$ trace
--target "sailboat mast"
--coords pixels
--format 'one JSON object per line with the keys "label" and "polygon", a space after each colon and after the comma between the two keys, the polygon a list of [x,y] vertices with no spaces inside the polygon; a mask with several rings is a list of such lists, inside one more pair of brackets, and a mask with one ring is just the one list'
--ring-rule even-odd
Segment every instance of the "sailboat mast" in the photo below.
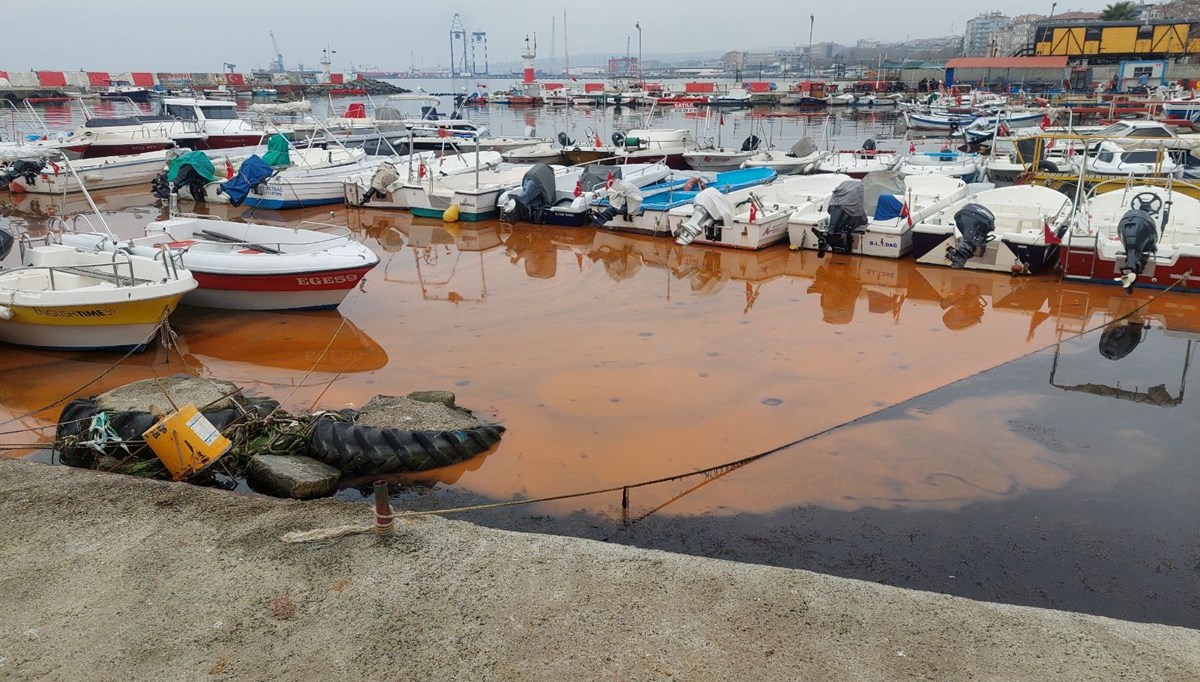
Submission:
{"label": "sailboat mast", "polygon": [[564,51],[564,73],[569,79],[570,75],[569,51],[568,44],[567,19],[567,10],[564,6],[563,15]]}

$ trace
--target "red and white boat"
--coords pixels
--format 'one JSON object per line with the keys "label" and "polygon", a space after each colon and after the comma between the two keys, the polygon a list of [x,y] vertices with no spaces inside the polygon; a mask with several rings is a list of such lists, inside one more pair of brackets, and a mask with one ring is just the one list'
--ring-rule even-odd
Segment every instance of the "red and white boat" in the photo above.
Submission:
{"label": "red and white boat", "polygon": [[349,231],[341,227],[335,232],[240,223],[189,215],[149,223],[142,238],[122,239],[100,232],[64,233],[62,243],[78,248],[105,251],[124,250],[134,255],[155,255],[165,246],[182,266],[191,272],[199,286],[185,297],[184,303],[202,307],[248,310],[304,310],[336,308],[347,295],[379,261],[378,256],[364,245],[351,239]]}
{"label": "red and white boat", "polygon": [[1098,195],[1088,200],[1063,238],[1061,261],[1066,278],[1121,285],[1127,287],[1167,288],[1179,284],[1182,291],[1195,291],[1192,284],[1200,281],[1200,201],[1176,189],[1177,183],[1165,187],[1134,184]]}
{"label": "red and white boat", "polygon": [[125,155],[153,151],[175,145],[200,150],[221,149],[259,145],[265,134],[238,116],[235,102],[189,98],[165,98],[162,103],[160,113],[154,116],[92,117],[63,148],[70,154],[84,158],[115,155]]}

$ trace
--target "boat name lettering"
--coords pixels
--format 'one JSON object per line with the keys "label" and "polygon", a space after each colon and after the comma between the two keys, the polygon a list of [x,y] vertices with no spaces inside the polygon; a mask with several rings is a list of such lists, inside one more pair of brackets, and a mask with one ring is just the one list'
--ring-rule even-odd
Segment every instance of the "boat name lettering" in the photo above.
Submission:
{"label": "boat name lettering", "polygon": [[39,316],[55,318],[96,318],[112,316],[117,313],[114,309],[65,310],[39,308],[33,308],[34,313]]}
{"label": "boat name lettering", "polygon": [[358,280],[358,274],[349,274],[345,275],[339,275],[316,277],[297,277],[297,283],[302,286],[311,286],[352,283]]}

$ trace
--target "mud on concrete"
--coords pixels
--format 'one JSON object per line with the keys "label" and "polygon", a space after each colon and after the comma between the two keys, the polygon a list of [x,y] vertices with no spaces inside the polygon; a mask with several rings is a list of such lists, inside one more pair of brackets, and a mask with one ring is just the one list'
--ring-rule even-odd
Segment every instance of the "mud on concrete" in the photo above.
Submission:
{"label": "mud on concrete", "polygon": [[791,570],[698,558],[577,539],[499,531],[431,516],[405,523],[388,540],[365,535],[306,545],[284,544],[284,532],[370,522],[367,508],[338,501],[291,502],[26,462],[0,461],[0,513],[6,539],[0,547],[0,678],[19,680],[292,680],[685,679],[689,680],[1138,678],[1187,680],[1200,677],[1200,631],[968,600]]}

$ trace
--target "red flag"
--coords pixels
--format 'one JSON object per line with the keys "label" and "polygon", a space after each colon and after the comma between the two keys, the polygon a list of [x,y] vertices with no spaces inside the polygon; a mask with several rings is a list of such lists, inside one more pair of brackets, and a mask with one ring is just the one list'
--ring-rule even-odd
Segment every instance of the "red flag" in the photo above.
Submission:
{"label": "red flag", "polygon": [[227,180],[234,178],[235,173],[234,169],[229,159],[227,157],[226,162],[226,176]]}
{"label": "red flag", "polygon": [[605,185],[606,189],[611,189],[615,180],[613,173],[610,171],[607,176]]}
{"label": "red flag", "polygon": [[1045,147],[1046,150],[1052,149],[1055,145],[1056,140],[1054,138],[1050,138],[1052,139],[1049,139]]}
{"label": "red flag", "polygon": [[1062,240],[1051,229],[1048,223],[1044,221],[1043,235],[1047,245],[1052,245],[1061,244]]}
{"label": "red flag", "polygon": [[752,200],[750,204],[749,217],[749,222],[754,223],[757,217],[757,203]]}
{"label": "red flag", "polygon": [[441,138],[445,138],[450,136],[450,132],[447,128],[439,126],[438,129],[437,136]]}
{"label": "red flag", "polygon": [[55,176],[59,176],[60,169],[59,165],[52,161],[47,162],[52,168]]}
{"label": "red flag", "polygon": [[602,142],[600,137],[598,133],[595,133],[594,142],[595,147],[598,148],[603,147]]}
{"label": "red flag", "polygon": [[1003,122],[999,124],[997,132],[998,136],[1005,137],[1010,136],[1010,131],[1007,125]]}
{"label": "red flag", "polygon": [[916,152],[915,142],[910,141],[909,148],[909,154],[915,154]]}
{"label": "red flag", "polygon": [[418,167],[418,178],[424,178],[426,174],[427,169],[425,164],[422,160]]}
{"label": "red flag", "polygon": [[902,209],[900,213],[900,217],[906,218],[908,227],[912,228],[913,224],[912,217],[907,202],[903,204]]}
{"label": "red flag", "polygon": [[577,180],[574,190],[574,196],[579,197],[583,194],[582,190],[581,181]]}
{"label": "red flag", "polygon": [[719,117],[719,125],[724,125],[725,123],[723,112],[720,112]]}
{"label": "red flag", "polygon": [[1044,130],[1051,126],[1051,120],[1048,113],[1044,113],[1039,126],[1039,127]]}

